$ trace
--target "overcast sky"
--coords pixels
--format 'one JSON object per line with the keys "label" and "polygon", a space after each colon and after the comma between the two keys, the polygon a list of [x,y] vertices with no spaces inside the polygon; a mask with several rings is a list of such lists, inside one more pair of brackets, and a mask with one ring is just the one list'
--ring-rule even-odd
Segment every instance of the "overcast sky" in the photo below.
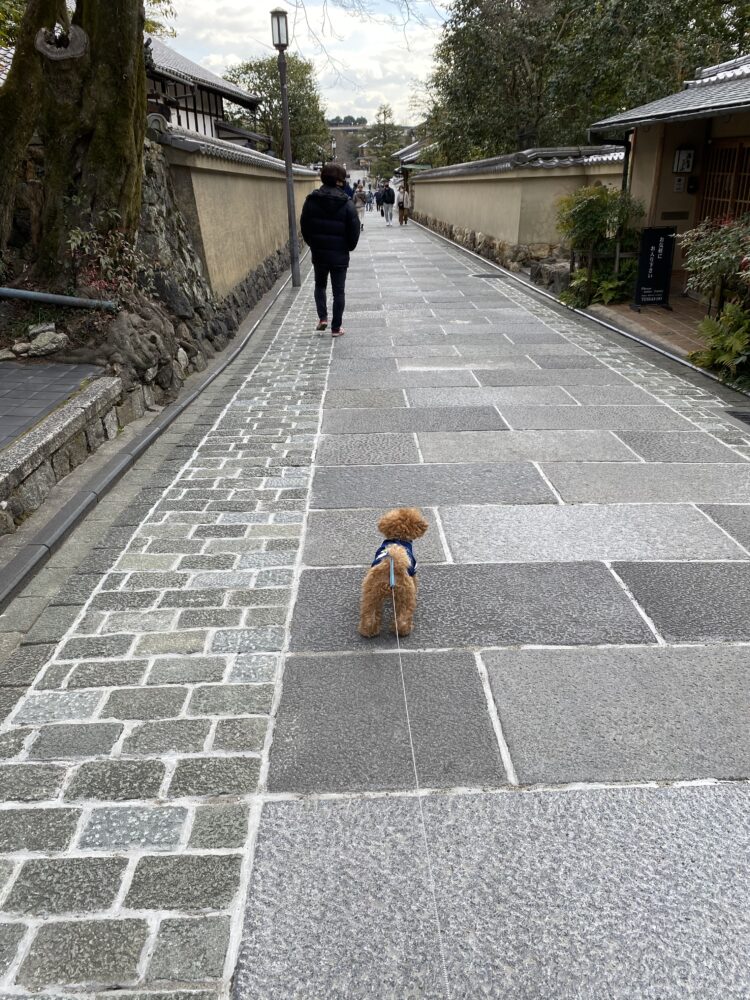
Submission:
{"label": "overcast sky", "polygon": [[[396,6],[384,0],[375,0],[373,7],[376,11],[375,20],[362,20],[332,3],[308,2],[304,9],[289,7],[290,24],[294,23],[294,49],[301,55],[313,61],[318,71],[318,80],[329,117],[351,114],[372,120],[379,105],[388,102],[394,109],[397,121],[406,124],[414,124],[415,115],[409,106],[415,81],[425,79],[430,69],[432,51],[437,40],[442,19],[439,9],[424,0],[414,0],[424,21],[404,27],[390,22],[388,18],[401,20]],[[165,40],[187,56],[221,75],[228,66],[246,59],[275,53],[270,44],[270,10],[277,6],[288,6],[275,0],[217,0],[215,6],[207,5],[205,0],[176,0],[178,15],[175,25],[178,34],[175,40]]]}

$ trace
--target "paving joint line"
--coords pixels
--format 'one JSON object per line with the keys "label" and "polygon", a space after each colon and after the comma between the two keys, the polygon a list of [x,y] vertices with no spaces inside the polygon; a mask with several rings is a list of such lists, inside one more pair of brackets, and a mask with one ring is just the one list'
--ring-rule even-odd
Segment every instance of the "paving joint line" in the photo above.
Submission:
{"label": "paving joint line", "polygon": [[654,636],[656,641],[659,646],[665,647],[669,645],[665,640],[651,618],[637,600],[623,579],[616,571],[610,561],[603,561],[603,563],[620,588],[625,594],[632,605]]}
{"label": "paving joint line", "polygon": [[487,668],[479,652],[475,652],[474,656],[477,669],[486,703],[487,709],[498,746],[499,751],[509,784],[513,786],[519,786],[518,777],[513,763],[508,744],[503,731],[496,702],[492,692]]}

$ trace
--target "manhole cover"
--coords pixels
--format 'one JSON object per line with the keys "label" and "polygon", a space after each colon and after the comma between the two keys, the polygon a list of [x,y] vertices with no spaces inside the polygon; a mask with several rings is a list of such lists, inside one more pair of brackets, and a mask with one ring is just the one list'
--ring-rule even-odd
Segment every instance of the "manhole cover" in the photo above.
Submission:
{"label": "manhole cover", "polygon": [[745,423],[750,424],[750,410],[746,411],[726,411],[728,415]]}

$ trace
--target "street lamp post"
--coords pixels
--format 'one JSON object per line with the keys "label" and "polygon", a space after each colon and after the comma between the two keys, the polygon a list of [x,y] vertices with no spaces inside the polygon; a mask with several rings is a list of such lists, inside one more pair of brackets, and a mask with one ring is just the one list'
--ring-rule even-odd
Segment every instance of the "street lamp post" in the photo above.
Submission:
{"label": "street lamp post", "polygon": [[297,232],[290,128],[287,79],[287,68],[285,51],[289,43],[287,17],[285,9],[278,8],[271,11],[273,45],[278,51],[278,61],[282,100],[284,154],[286,173],[287,202],[292,276],[292,285],[298,288],[301,284],[299,257],[299,244]]}

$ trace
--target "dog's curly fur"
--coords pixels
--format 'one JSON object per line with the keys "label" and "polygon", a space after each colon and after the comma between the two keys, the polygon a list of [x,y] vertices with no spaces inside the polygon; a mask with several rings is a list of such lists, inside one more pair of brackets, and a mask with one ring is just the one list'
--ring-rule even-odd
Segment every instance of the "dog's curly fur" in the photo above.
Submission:
{"label": "dog's curly fur", "polygon": [[[361,607],[359,629],[361,636],[370,637],[378,635],[381,628],[383,603],[392,601],[390,585],[390,560],[386,558],[376,566],[370,567],[362,585]],[[417,577],[409,575],[409,558],[404,548],[398,545],[388,546],[387,553],[394,561],[396,618],[392,628],[401,636],[407,636],[412,630],[417,594]],[[423,536],[429,526],[417,508],[398,508],[385,513],[378,523],[378,529],[386,538],[413,541]]]}

